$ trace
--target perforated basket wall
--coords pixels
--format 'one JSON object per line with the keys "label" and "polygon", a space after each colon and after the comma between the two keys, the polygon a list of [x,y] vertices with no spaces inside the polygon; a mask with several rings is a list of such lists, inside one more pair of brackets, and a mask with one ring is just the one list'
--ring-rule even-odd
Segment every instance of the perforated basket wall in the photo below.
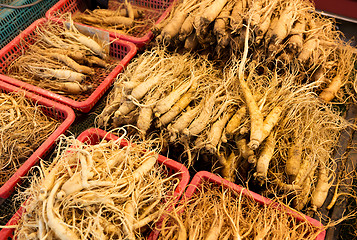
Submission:
{"label": "perforated basket wall", "polygon": [[[34,44],[37,35],[35,29],[50,20],[44,19],[40,19],[36,21],[12,41],[2,49],[0,51],[0,81],[3,81],[25,89],[29,91],[69,106],[83,112],[89,112],[90,110],[95,104],[105,93],[114,81],[116,77],[136,54],[136,46],[132,43],[125,41],[111,39],[109,54],[115,60],[114,67],[109,73],[101,72],[97,73],[89,79],[87,77],[85,84],[89,84],[93,86],[92,90],[86,93],[75,96],[79,99],[71,98],[33,85],[13,78],[5,75],[8,66],[16,59],[27,50],[29,45]],[[56,23],[60,25],[62,23]]]}
{"label": "perforated basket wall", "polygon": [[[170,175],[176,174],[176,176],[179,180],[179,183],[176,188],[174,192],[175,199],[179,200],[179,198],[183,193],[190,179],[189,172],[185,166],[171,159],[165,157],[160,154],[157,160],[157,163],[165,166],[168,172],[167,174]],[[92,128],[85,131],[78,136],[77,139],[82,142],[86,142],[88,144],[94,145],[99,143],[103,139],[108,141],[113,140],[117,140],[118,136],[96,128]],[[14,215],[9,221],[6,225],[8,226],[12,225],[16,225],[19,220],[24,212],[24,208],[22,206]],[[14,229],[6,229],[6,228],[0,231],[0,240],[8,238],[12,236]],[[125,140],[123,140],[119,143],[121,147],[127,146],[129,143]]]}
{"label": "perforated basket wall", "polygon": [[[153,23],[158,23],[162,21],[167,15],[170,11],[172,4],[176,0],[129,0],[134,6],[144,11],[144,19],[139,20],[148,22],[146,25],[136,28],[134,32],[130,34],[122,34],[112,31],[108,31],[111,37],[126,40],[132,42],[136,44],[138,48],[142,47],[146,44],[152,39],[153,35],[152,31],[150,29]],[[63,19],[60,19],[61,15],[68,12],[74,14],[78,12],[84,12],[88,7],[85,0],[61,0],[56,4],[46,13],[46,17],[58,21],[63,21]],[[108,8],[115,9],[118,7],[118,4],[124,2],[123,0],[116,0],[111,2]],[[100,29],[106,31],[108,30]]]}
{"label": "perforated basket wall", "polygon": [[[13,39],[22,31],[25,29],[36,20],[40,18],[45,16],[45,13],[59,0],[44,0],[33,6],[21,9],[16,9],[0,8],[0,49],[10,42]],[[4,2],[0,1],[2,3],[10,5],[17,6],[29,4],[34,2],[37,0],[19,0],[11,1],[5,0]]]}

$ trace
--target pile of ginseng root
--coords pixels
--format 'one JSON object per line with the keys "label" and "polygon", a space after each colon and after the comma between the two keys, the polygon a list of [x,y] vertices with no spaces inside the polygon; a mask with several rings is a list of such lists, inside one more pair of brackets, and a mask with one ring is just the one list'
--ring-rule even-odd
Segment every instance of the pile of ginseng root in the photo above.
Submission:
{"label": "pile of ginseng root", "polygon": [[314,240],[324,229],[313,226],[306,220],[300,221],[290,215],[286,210],[289,208],[280,207],[276,207],[276,203],[269,205],[264,205],[257,202],[250,196],[235,192],[229,189],[221,187],[217,184],[211,184],[205,181],[201,187],[197,188],[192,196],[184,201],[170,213],[167,213],[166,217],[158,229],[159,233],[158,239],[162,240],[167,239],[176,239],[183,240],[190,239],[194,240],[207,239],[219,239],[223,240],[234,239],[295,239],[309,239]]}
{"label": "pile of ginseng root", "polygon": [[29,158],[32,154],[49,136],[58,127],[58,121],[44,114],[40,106],[33,103],[20,94],[10,94],[0,93],[0,138],[1,142],[0,147],[0,186],[2,186],[15,172],[21,165],[25,161]]}
{"label": "pile of ginseng root", "polygon": [[41,170],[39,176],[30,178],[32,184],[24,191],[19,193],[17,200],[23,202],[27,200],[25,204],[25,211],[16,227],[14,236],[18,239],[69,239],[73,240],[80,239],[142,239],[150,233],[155,223],[172,203],[175,189],[179,182],[177,174],[168,174],[168,169],[163,165],[157,164],[158,153],[159,149],[154,148],[159,145],[157,139],[143,141],[121,147],[119,144],[122,139],[127,139],[125,132],[119,130],[120,136],[119,140],[101,141],[94,145],[80,142],[72,137],[61,137],[55,158],[52,164]]}
{"label": "pile of ginseng root", "polygon": [[[210,61],[190,53],[185,54],[171,53],[159,48],[155,48],[144,53],[130,64],[125,72],[119,75],[103,111],[96,119],[99,126],[105,128],[113,128],[124,125],[131,124],[137,128],[143,139],[154,133],[162,136],[169,153],[175,152],[174,159],[179,159],[188,166],[200,171],[203,165],[209,165],[212,171],[233,182],[249,182],[262,188],[261,193],[267,196],[274,194],[287,197],[288,202],[295,208],[299,210],[310,208],[315,210],[323,205],[334,176],[332,168],[336,164],[332,156],[341,131],[351,125],[341,117],[338,111],[319,97],[316,92],[323,92],[326,86],[320,81],[307,81],[304,74],[292,73],[286,68],[284,74],[269,70],[264,64],[252,61],[245,64],[243,60],[235,60],[221,68]],[[336,61],[337,69],[344,70],[349,68],[344,61]]]}
{"label": "pile of ginseng root", "polygon": [[[248,49],[249,61],[265,62],[270,69],[279,71],[282,65],[294,71],[305,73],[308,79],[324,81],[326,85],[330,84],[341,87],[346,86],[348,92],[343,95],[349,95],[353,86],[345,84],[349,76],[348,72],[336,72],[336,56],[347,52],[356,54],[357,50],[346,43],[342,33],[336,30],[336,25],[333,19],[323,17],[315,11],[312,1],[296,0],[199,0],[192,1],[182,0],[177,2],[170,16],[160,23],[153,27],[153,31],[156,35],[156,42],[161,45],[169,46],[173,49],[185,49],[189,51],[197,51],[214,59],[230,59],[234,56],[239,57],[245,48],[245,38],[248,37]],[[348,57],[341,56],[341,59],[350,61],[351,70],[355,64]],[[327,102],[333,100],[326,97]],[[339,98],[343,103],[345,99]]]}
{"label": "pile of ginseng root", "polygon": [[[125,2],[116,7],[116,9],[100,9],[100,8],[92,10],[87,9],[83,12],[79,12],[73,15],[73,21],[85,24],[103,29],[120,33],[131,34],[129,33],[135,32],[136,29],[144,27],[150,24],[144,20],[144,11],[134,6],[126,0]],[[66,18],[68,16],[64,15],[60,17]]]}
{"label": "pile of ginseng root", "polygon": [[98,41],[79,32],[72,23],[69,28],[63,25],[49,21],[47,21],[35,30],[34,44],[23,42],[24,53],[17,58],[8,68],[6,74],[14,78],[57,93],[73,96],[86,93],[94,90],[92,83],[96,82],[99,74],[107,72],[112,68],[107,52],[102,44]]}

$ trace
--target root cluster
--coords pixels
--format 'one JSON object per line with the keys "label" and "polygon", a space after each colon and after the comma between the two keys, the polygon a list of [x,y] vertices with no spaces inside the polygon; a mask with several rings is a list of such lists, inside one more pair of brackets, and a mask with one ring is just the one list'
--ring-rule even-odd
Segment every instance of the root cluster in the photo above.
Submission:
{"label": "root cluster", "polygon": [[34,104],[28,100],[23,96],[16,94],[10,94],[0,93],[0,136],[1,140],[0,151],[0,185],[4,184],[13,174],[32,154],[49,136],[56,128],[58,125],[58,121],[44,114],[40,106]]}
{"label": "root cluster", "polygon": [[271,71],[262,64],[251,62],[241,69],[242,61],[234,61],[222,69],[199,56],[187,54],[169,54],[164,50],[157,48],[146,52],[129,65],[127,71],[119,76],[111,93],[105,108],[97,119],[97,123],[104,128],[112,128],[127,124],[134,124],[143,138],[153,133],[161,134],[169,149],[174,149],[181,145],[181,161],[196,168],[205,165],[210,165],[212,170],[230,181],[252,181],[256,185],[263,186],[263,194],[277,193],[281,196],[287,196],[292,206],[300,210],[310,205],[314,211],[323,205],[334,176],[331,170],[335,163],[332,157],[340,132],[349,125],[336,111],[317,97],[315,91],[319,86],[317,82],[307,83],[298,80],[304,76],[286,71],[283,75]]}
{"label": "root cluster", "polygon": [[100,73],[108,71],[110,67],[107,48],[93,39],[82,34],[72,25],[68,28],[65,26],[48,21],[36,29],[34,35],[34,43],[27,42],[23,42],[23,46],[24,51],[9,67],[6,74],[22,81],[62,94],[73,96],[85,93],[91,91],[93,87],[92,82],[96,81]]}
{"label": "root cluster", "polygon": [[[271,70],[280,72],[289,69],[294,72],[300,72],[304,77],[306,81],[318,81],[323,87],[319,90],[320,98],[328,102],[337,96],[336,101],[343,102],[351,98],[349,93],[355,84],[351,84],[351,73],[355,61],[356,49],[344,42],[342,33],[336,30],[335,23],[332,19],[321,17],[315,10],[311,2],[299,0],[245,0],[241,1],[231,0],[199,0],[195,1],[179,1],[169,17],[152,29],[156,34],[156,42],[161,45],[169,46],[173,49],[185,49],[189,51],[197,51],[214,59],[229,59],[241,56],[245,48],[248,48],[248,62],[255,61],[265,65]],[[349,91],[338,91],[345,85]],[[245,47],[246,38],[248,38],[247,46]]]}
{"label": "root cluster", "polygon": [[[144,11],[134,6],[127,1],[126,1],[113,9],[96,9],[92,11],[88,9],[83,12],[79,12],[72,17],[74,21],[114,32],[122,33],[127,34],[131,34],[135,32],[137,28],[142,28],[146,26],[148,22],[144,20],[145,15]],[[63,18],[67,18],[65,13],[62,17]]]}
{"label": "root cluster", "polygon": [[26,210],[16,230],[15,236],[20,239],[117,239],[143,239],[151,229],[161,215],[172,203],[174,191],[179,181],[175,174],[169,175],[165,167],[156,163],[158,155],[153,147],[155,140],[120,146],[119,142],[126,137],[124,133],[118,140],[102,141],[94,145],[85,144],[70,137],[62,138],[57,151],[57,156],[49,167],[42,170],[39,178],[33,178],[31,186],[19,196],[20,200],[29,198],[25,205]]}
{"label": "root cluster", "polygon": [[314,227],[306,221],[300,221],[294,218],[280,208],[273,205],[261,205],[249,196],[243,195],[232,191],[228,189],[221,188],[215,184],[204,183],[200,188],[196,189],[195,194],[174,211],[168,215],[159,229],[160,231],[159,239],[264,239],[315,239],[321,230]]}

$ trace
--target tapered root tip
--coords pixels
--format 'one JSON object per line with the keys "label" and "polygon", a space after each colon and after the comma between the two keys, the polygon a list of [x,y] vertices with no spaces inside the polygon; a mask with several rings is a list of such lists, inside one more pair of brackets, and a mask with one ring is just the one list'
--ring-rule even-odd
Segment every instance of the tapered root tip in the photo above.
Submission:
{"label": "tapered root tip", "polygon": [[256,150],[259,146],[260,144],[258,140],[252,140],[248,143],[248,147],[252,150]]}

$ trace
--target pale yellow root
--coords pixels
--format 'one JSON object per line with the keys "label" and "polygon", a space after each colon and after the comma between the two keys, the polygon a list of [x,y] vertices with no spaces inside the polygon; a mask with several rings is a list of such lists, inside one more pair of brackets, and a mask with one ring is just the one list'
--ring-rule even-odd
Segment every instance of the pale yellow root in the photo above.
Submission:
{"label": "pale yellow root", "polygon": [[293,202],[293,204],[295,207],[295,209],[299,211],[303,209],[308,202],[310,197],[311,185],[312,183],[311,176],[308,176],[303,183],[301,187],[301,190],[297,193],[296,197]]}
{"label": "pale yellow root", "polygon": [[196,88],[195,86],[191,86],[191,88],[184,94],[182,96],[175,104],[171,109],[159,118],[158,123],[158,127],[164,126],[168,124],[174,120],[190,103],[193,99],[194,95],[194,90],[195,92]]}
{"label": "pale yellow root", "polygon": [[264,39],[265,45],[267,45],[268,47],[269,43],[270,39],[271,39],[273,34],[273,30],[277,24],[279,20],[280,19],[276,16],[272,17],[270,23],[270,25],[265,35]]}
{"label": "pale yellow root", "polygon": [[326,88],[320,93],[319,98],[327,102],[330,102],[336,95],[342,84],[342,77],[338,75],[331,80],[331,81],[327,88]]}
{"label": "pale yellow root", "polygon": [[47,56],[53,59],[59,60],[76,71],[80,73],[89,74],[91,75],[94,74],[94,70],[86,66],[78,64],[77,62],[83,62],[85,57],[84,53],[80,51],[73,51],[61,49],[53,48],[48,48],[44,49],[37,47],[34,46],[34,51],[39,54]]}
{"label": "pale yellow root", "polygon": [[[153,76],[152,76],[145,81],[141,83],[132,90],[131,95],[127,98],[132,98],[136,100],[139,100],[143,98],[147,93],[150,90],[155,86],[161,81],[164,80],[160,77],[155,75]],[[163,75],[162,77],[164,77]]]}
{"label": "pale yellow root", "polygon": [[218,16],[228,1],[229,0],[216,0],[206,8],[200,17],[200,24],[205,25],[205,26],[209,24],[215,20]]}
{"label": "pale yellow root", "polygon": [[181,27],[179,33],[179,39],[180,41],[184,41],[194,30],[193,21],[194,23],[194,16],[193,14],[189,14],[186,18]]}
{"label": "pale yellow root", "polygon": [[[189,127],[183,130],[183,134],[187,136],[196,136],[199,134],[206,128],[210,121],[216,100],[217,96],[216,93],[212,93],[210,97],[209,95],[205,101],[204,106],[199,114],[199,116],[191,123]],[[220,92],[218,90],[218,89],[216,91]]]}
{"label": "pale yellow root", "polygon": [[301,17],[300,18],[300,19],[296,21],[291,31],[291,35],[292,34],[288,40],[287,45],[287,49],[291,52],[296,54],[300,52],[303,46],[303,34],[305,30],[306,25],[306,21],[305,18]]}
{"label": "pale yellow root", "polygon": [[205,240],[218,240],[219,236],[220,236],[222,227],[224,222],[224,220],[220,213],[217,213],[215,218],[211,227],[207,233],[206,237],[205,235]]}
{"label": "pale yellow root", "polygon": [[221,170],[222,177],[228,180],[228,181],[235,182],[235,172],[238,166],[237,167],[238,161],[238,157],[232,150],[232,152],[227,158],[222,154],[219,155],[219,160],[222,166],[222,172]]}
{"label": "pale yellow root", "polygon": [[288,151],[288,156],[286,162],[285,171],[289,179],[289,182],[293,182],[298,174],[300,169],[303,147],[302,145],[303,137],[299,137],[301,138],[295,138],[296,140],[291,146]]}
{"label": "pale yellow root", "polygon": [[265,144],[259,157],[257,161],[256,168],[256,173],[254,173],[254,177],[260,181],[265,182],[267,178],[268,168],[269,168],[269,164],[274,154],[276,139],[275,141],[275,136],[272,132],[265,140]]}
{"label": "pale yellow root", "polygon": [[[99,56],[104,59],[107,57],[105,52],[104,48],[93,39],[89,37],[78,32],[78,33],[71,32],[65,31],[64,34],[69,37],[73,38],[79,42],[80,43],[92,50],[93,52]],[[73,27],[72,25],[71,27]]]}
{"label": "pale yellow root", "polygon": [[193,120],[199,113],[202,107],[202,102],[204,101],[201,101],[201,104],[193,108],[190,108],[179,117],[174,123],[170,124],[167,128],[170,134],[170,141],[172,142],[176,140],[177,136],[177,134],[182,132],[183,130],[189,126],[189,125]]}
{"label": "pale yellow root", "polygon": [[[117,15],[122,16],[129,17],[127,9],[123,8],[117,10],[103,9],[94,9],[92,12],[97,15],[109,17],[115,16]],[[143,11],[139,10],[135,8],[133,8],[134,18],[135,19],[139,18],[143,15]]]}
{"label": "pale yellow root", "polygon": [[187,12],[176,9],[176,10],[173,17],[169,23],[165,26],[163,28],[160,35],[157,37],[157,41],[166,44],[170,43],[172,39],[176,37],[178,35],[182,25],[184,22],[187,16]]}
{"label": "pale yellow root", "polygon": [[296,12],[294,8],[294,4],[290,3],[281,13],[279,19],[276,24],[272,32],[271,40],[271,44],[276,45],[282,43],[282,42],[289,34],[296,18]]}
{"label": "pale yellow root", "polygon": [[228,139],[232,138],[234,133],[236,132],[239,127],[241,123],[242,118],[246,115],[246,110],[247,112],[246,106],[243,106],[235,112],[235,113],[229,121],[225,129],[225,134],[227,138]]}
{"label": "pale yellow root", "polygon": [[217,145],[219,145],[222,135],[224,128],[231,117],[233,113],[232,111],[228,111],[224,113],[222,117],[212,124],[211,128],[207,136],[207,140],[208,142],[205,147],[206,149],[207,150],[212,153],[216,153],[217,151]]}
{"label": "pale yellow root", "polygon": [[256,28],[255,32],[256,32],[255,38],[255,42],[259,45],[264,38],[265,34],[268,30],[272,19],[271,20],[271,16],[269,16],[259,25],[259,28]]}
{"label": "pale yellow root", "polygon": [[331,186],[331,179],[329,175],[328,176],[328,171],[329,171],[325,165],[321,164],[319,166],[319,171],[317,183],[315,188],[313,192],[312,191],[311,201],[311,205],[313,210],[315,211],[322,206],[325,201],[328,194],[328,192]]}
{"label": "pale yellow root", "polygon": [[282,113],[283,108],[279,106],[275,106],[271,111],[266,117],[264,120],[263,125],[263,139],[264,139],[269,136],[269,135],[276,124],[279,122],[281,113]]}
{"label": "pale yellow root", "polygon": [[124,116],[131,112],[132,111],[137,107],[132,101],[127,100],[123,102],[114,114],[114,118],[119,118],[120,116]]}
{"label": "pale yellow root", "polygon": [[89,55],[91,56],[86,56],[84,60],[90,65],[88,66],[95,66],[93,65],[105,68],[109,66],[109,64],[105,61],[95,56]]}
{"label": "pale yellow root", "polygon": [[256,26],[254,30],[255,34],[255,41],[257,44],[261,44],[260,43],[263,39],[270,26],[271,21],[272,19],[272,15],[279,1],[277,0],[273,0],[275,1],[270,1],[269,6],[270,7],[266,6],[265,8],[268,8],[262,16],[260,20],[260,22],[258,26]]}
{"label": "pale yellow root", "polygon": [[252,29],[254,29],[259,25],[261,18],[261,12],[264,2],[263,0],[254,0],[250,2],[249,10],[249,14],[251,19],[251,23]]}
{"label": "pale yellow root", "polygon": [[253,150],[247,146],[247,144],[246,139],[242,138],[243,139],[236,140],[236,145],[238,149],[239,150],[241,155],[244,159],[248,160],[249,163],[254,164],[255,164],[257,160]]}
{"label": "pale yellow root", "polygon": [[77,63],[73,60],[67,56],[62,54],[56,53],[47,52],[46,55],[50,56],[51,58],[56,59],[62,62],[68,66],[72,68],[76,71],[80,73],[82,73],[91,75],[95,73],[94,70],[86,66],[81,65]]}
{"label": "pale yellow root", "polygon": [[[151,125],[151,123],[153,119],[153,111],[151,106],[145,106],[141,108],[140,109],[136,126],[139,129],[142,136],[145,136]],[[148,103],[150,103],[149,101]]]}
{"label": "pale yellow root", "polygon": [[135,24],[134,23],[133,19],[127,17],[117,16],[114,16],[110,17],[106,17],[102,18],[102,22],[105,24],[110,25],[119,25],[127,27],[131,27]]}
{"label": "pale yellow root", "polygon": [[185,41],[184,48],[189,51],[191,51],[195,50],[199,43],[197,36],[196,35],[194,31],[193,33],[192,33],[187,37]]}
{"label": "pale yellow root", "polygon": [[226,30],[229,23],[230,12],[233,6],[229,1],[224,7],[218,16],[214,23],[213,32],[217,39],[217,45],[221,47],[221,48],[225,48],[229,43],[230,36],[230,32]]}
{"label": "pale yellow root", "polygon": [[298,173],[294,181],[293,180],[293,184],[298,185],[302,185],[306,178],[311,175],[311,172],[314,172],[317,166],[316,162],[312,162],[311,159],[305,157],[305,158],[302,159],[302,162]]}
{"label": "pale yellow root", "polygon": [[264,132],[263,127],[264,125],[263,120],[263,116],[247,84],[244,80],[239,77],[240,86],[244,96],[245,100],[249,113],[250,121],[251,125],[250,130],[251,128],[250,135],[250,141],[247,146],[253,150],[254,150],[258,148],[260,144],[264,139]]}
{"label": "pale yellow root", "polygon": [[299,55],[298,56],[298,60],[303,63],[304,63],[308,62],[313,52],[317,48],[319,44],[319,40],[317,38],[313,37],[304,42],[302,49]]}
{"label": "pale yellow root", "polygon": [[176,89],[175,89],[171,92],[165,97],[160,99],[156,104],[153,110],[155,112],[155,116],[158,117],[170,110],[175,103],[180,99],[182,95],[188,91],[191,87],[192,84],[197,85],[195,79],[194,82],[188,81],[183,83]]}
{"label": "pale yellow root", "polygon": [[64,224],[64,222],[55,215],[54,210],[55,197],[58,190],[63,181],[60,180],[58,181],[57,181],[50,193],[49,197],[48,198],[46,209],[48,221],[47,222],[48,226],[52,229],[57,237],[62,240],[75,240],[80,239],[75,233]]}
{"label": "pale yellow root", "polygon": [[149,98],[145,103],[145,106],[141,107],[139,113],[138,119],[137,122],[137,126],[143,136],[145,136],[151,125],[153,118],[154,114],[153,110],[153,106],[157,100],[160,96],[162,91],[156,90],[154,94],[151,96]]}
{"label": "pale yellow root", "polygon": [[257,102],[256,102],[248,85],[244,79],[244,70],[246,63],[248,52],[249,28],[250,23],[249,22],[245,32],[246,34],[244,44],[244,50],[242,59],[239,65],[238,72],[238,78],[239,84],[245,100],[246,105],[248,109],[250,118],[251,125],[250,140],[248,147],[253,150],[257,149],[262,141],[264,140],[263,121],[263,116],[258,106]]}
{"label": "pale yellow root", "polygon": [[81,85],[80,83],[76,82],[60,82],[55,85],[57,89],[62,91],[66,93],[73,94],[80,94],[88,91],[92,89],[93,88],[92,85]]}
{"label": "pale yellow root", "polygon": [[128,15],[127,13],[127,17],[133,20],[134,20],[135,16],[134,15],[134,11],[132,5],[127,1],[129,0],[125,0],[124,2]]}
{"label": "pale yellow root", "polygon": [[301,191],[302,187],[298,185],[293,184],[289,184],[282,182],[279,178],[275,178],[274,181],[276,185],[277,185],[279,189],[285,192],[290,192]]}
{"label": "pale yellow root", "polygon": [[238,31],[243,25],[243,21],[244,17],[243,15],[247,6],[247,2],[246,0],[242,0],[240,1],[236,1],[231,14],[230,25],[233,31],[234,32]]}
{"label": "pale yellow root", "polygon": [[136,210],[133,201],[128,201],[125,206],[124,212],[126,217],[123,225],[123,229],[125,233],[125,239],[130,240],[135,240],[134,227],[135,214]]}
{"label": "pale yellow root", "polygon": [[70,70],[66,69],[58,69],[44,68],[44,70],[43,72],[38,74],[39,77],[46,78],[55,78],[62,81],[72,82],[76,82],[80,83],[84,81],[86,79],[86,75]]}

